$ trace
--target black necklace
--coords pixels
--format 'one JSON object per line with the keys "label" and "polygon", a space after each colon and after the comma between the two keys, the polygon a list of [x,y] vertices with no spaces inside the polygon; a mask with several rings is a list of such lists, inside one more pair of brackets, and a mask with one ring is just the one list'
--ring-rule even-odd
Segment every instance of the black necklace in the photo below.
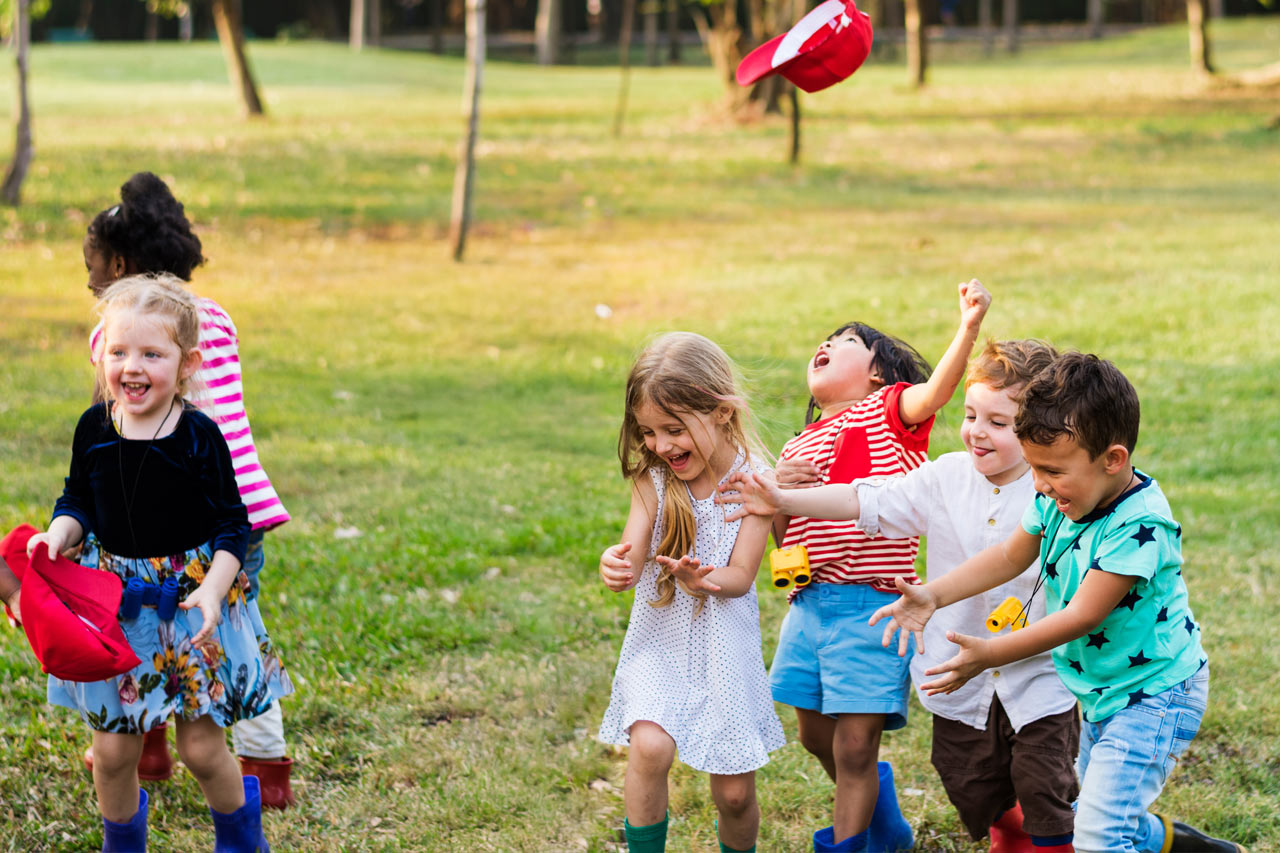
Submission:
{"label": "black necklace", "polygon": [[123,443],[126,438],[123,434],[124,420],[124,411],[120,410],[120,424],[116,425],[113,417],[112,422],[116,429],[119,439],[117,443],[120,481],[126,512],[125,516],[129,528],[135,556],[139,556],[136,535],[132,522],[132,509],[135,502],[142,472],[147,456],[152,446],[157,439],[160,432],[172,413],[177,398],[175,397],[165,415],[145,447],[137,468],[132,489],[126,489],[123,459]]}

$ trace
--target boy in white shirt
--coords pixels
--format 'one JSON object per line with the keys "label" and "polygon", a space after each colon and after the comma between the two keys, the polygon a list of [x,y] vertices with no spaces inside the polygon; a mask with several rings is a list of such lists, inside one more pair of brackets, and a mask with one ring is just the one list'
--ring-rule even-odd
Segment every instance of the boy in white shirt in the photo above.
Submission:
{"label": "boy in white shirt", "polygon": [[[1080,726],[1074,695],[1063,685],[1047,652],[983,674],[953,693],[929,696],[920,686],[929,679],[924,671],[946,660],[951,654],[946,631],[976,634],[992,612],[1009,597],[1016,598],[1028,622],[1045,617],[1044,596],[1032,596],[1039,573],[1038,562],[1006,584],[939,610],[925,629],[925,653],[912,656],[911,673],[921,704],[934,715],[932,761],[964,825],[976,841],[991,833],[991,853],[1065,853],[1072,850],[1073,804],[1079,790],[1073,765],[1078,750]],[[854,519],[865,533],[893,538],[927,536],[927,578],[934,580],[986,548],[1002,541],[1016,528],[1035,494],[1031,472],[1012,428],[1024,384],[1057,356],[1052,347],[1036,341],[991,341],[972,364],[965,386],[965,415],[960,434],[966,451],[946,454],[898,478],[783,490],[766,478],[737,475],[724,488],[741,490],[741,496],[724,495],[724,502],[743,502],[740,514],[792,514],[820,518]]]}

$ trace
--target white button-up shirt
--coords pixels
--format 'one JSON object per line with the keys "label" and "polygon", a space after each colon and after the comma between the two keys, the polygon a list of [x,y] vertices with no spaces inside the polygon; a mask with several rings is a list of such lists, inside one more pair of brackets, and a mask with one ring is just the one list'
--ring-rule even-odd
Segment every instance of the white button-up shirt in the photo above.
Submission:
{"label": "white button-up shirt", "polygon": [[[1018,526],[1035,493],[1030,471],[1012,483],[997,487],[976,471],[965,451],[942,455],[899,478],[855,483],[862,512],[857,525],[868,534],[895,538],[927,536],[926,571],[928,581],[941,577],[975,554],[1006,539]],[[937,610],[924,631],[925,654],[912,654],[910,670],[920,701],[929,712],[985,731],[993,696],[997,693],[1015,731],[1034,720],[1066,711],[1077,703],[1057,675],[1049,652],[981,673],[953,693],[928,696],[918,687],[941,676],[925,676],[924,671],[951,658],[960,648],[946,639],[947,630],[983,638],[992,636],[986,626],[986,617],[1011,595],[1025,605],[1031,595],[1040,570],[1038,561],[1011,582]],[[1044,589],[1036,594],[1027,613],[1028,624],[1045,617]]]}

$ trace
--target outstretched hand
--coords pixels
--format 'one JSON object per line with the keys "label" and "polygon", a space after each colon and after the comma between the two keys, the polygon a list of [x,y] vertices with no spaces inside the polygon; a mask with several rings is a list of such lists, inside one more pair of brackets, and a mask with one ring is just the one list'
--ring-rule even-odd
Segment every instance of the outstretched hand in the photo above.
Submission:
{"label": "outstretched hand", "polygon": [[986,661],[989,648],[989,641],[948,630],[947,639],[960,647],[956,655],[941,664],[925,670],[925,675],[943,675],[943,677],[921,685],[928,695],[948,694],[956,691],[971,679],[989,667]]}
{"label": "outstretched hand", "polygon": [[894,633],[898,633],[898,656],[906,656],[910,633],[915,637],[917,653],[924,653],[922,630],[937,608],[936,597],[925,585],[907,583],[900,577],[896,577],[895,584],[902,596],[892,603],[879,608],[870,618],[869,625],[874,625],[886,618],[890,619],[884,629],[882,645],[888,649],[892,641]]}
{"label": "outstretched hand", "polygon": [[721,587],[707,580],[706,576],[714,570],[715,566],[702,566],[699,560],[686,555],[678,561],[662,555],[655,557],[658,563],[669,570],[671,574],[686,592],[691,594],[700,593],[716,593],[721,591]]}
{"label": "outstretched hand", "polygon": [[602,554],[599,567],[600,578],[610,590],[616,592],[622,592],[634,585],[635,579],[630,560],[626,556],[631,548],[631,543],[623,543],[608,547]]}
{"label": "outstretched hand", "polygon": [[749,515],[756,515],[770,518],[776,514],[782,497],[779,487],[772,475],[753,472],[735,472],[719,487],[718,504],[740,504],[737,509],[725,516],[725,522],[731,522]]}
{"label": "outstretched hand", "polygon": [[991,293],[975,278],[959,285],[960,307],[962,324],[966,329],[978,329],[992,301]]}
{"label": "outstretched hand", "polygon": [[68,545],[60,534],[52,530],[35,534],[27,541],[26,550],[28,559],[32,559],[38,546],[42,544],[46,545],[48,558],[52,563]]}

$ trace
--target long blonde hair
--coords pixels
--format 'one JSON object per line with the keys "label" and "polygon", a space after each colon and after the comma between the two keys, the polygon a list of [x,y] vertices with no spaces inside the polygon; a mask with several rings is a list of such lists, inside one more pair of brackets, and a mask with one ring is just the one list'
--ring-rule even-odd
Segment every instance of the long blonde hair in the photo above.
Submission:
{"label": "long blonde hair", "polygon": [[[111,315],[121,312],[129,312],[135,315],[148,315],[157,318],[184,355],[199,345],[200,320],[196,297],[185,287],[183,281],[170,273],[149,273],[121,278],[107,287],[95,308],[104,323],[102,341],[105,346],[106,324]],[[104,358],[102,353],[95,353],[96,362],[95,383],[95,399],[111,400],[110,390],[105,380]],[[184,378],[179,377],[177,388],[179,396],[186,398],[198,389],[198,381],[194,375]]]}
{"label": "long blonde hair", "polygon": [[[645,559],[661,555],[678,560],[696,548],[696,521],[689,492],[672,472],[666,462],[647,448],[635,413],[638,408],[648,402],[684,423],[683,414],[709,414],[726,405],[732,410],[726,422],[719,426],[729,446],[742,450],[749,460],[752,452],[762,457],[766,454],[751,424],[748,403],[738,390],[739,383],[733,362],[715,343],[698,334],[675,331],[656,338],[638,357],[627,378],[624,417],[619,436],[618,451],[623,476],[637,483],[653,469],[659,470],[664,480],[666,497],[661,522],[662,535],[654,555],[645,554]],[[655,607],[666,607],[674,600],[676,580],[664,566],[656,579],[658,598],[649,603]],[[705,602],[706,594],[697,594],[699,611]]]}

